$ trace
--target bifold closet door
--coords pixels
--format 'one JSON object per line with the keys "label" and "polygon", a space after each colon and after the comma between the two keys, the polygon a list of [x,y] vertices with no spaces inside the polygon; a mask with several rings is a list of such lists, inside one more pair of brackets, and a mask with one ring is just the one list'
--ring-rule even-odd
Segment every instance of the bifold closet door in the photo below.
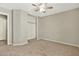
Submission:
{"label": "bifold closet door", "polygon": [[7,19],[5,15],[0,15],[0,40],[6,40],[6,21]]}

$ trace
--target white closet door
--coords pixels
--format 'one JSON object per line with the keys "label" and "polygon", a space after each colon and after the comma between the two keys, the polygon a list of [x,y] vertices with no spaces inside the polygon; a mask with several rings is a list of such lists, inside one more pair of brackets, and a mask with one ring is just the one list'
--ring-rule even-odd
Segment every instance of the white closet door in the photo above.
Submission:
{"label": "white closet door", "polygon": [[1,15],[0,16],[0,40],[6,40],[6,17]]}

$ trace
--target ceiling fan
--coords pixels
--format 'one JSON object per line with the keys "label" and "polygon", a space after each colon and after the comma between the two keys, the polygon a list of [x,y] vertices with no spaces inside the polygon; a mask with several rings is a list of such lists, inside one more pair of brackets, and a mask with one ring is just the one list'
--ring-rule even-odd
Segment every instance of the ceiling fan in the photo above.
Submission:
{"label": "ceiling fan", "polygon": [[37,4],[33,4],[31,5],[35,7],[34,11],[38,12],[39,11],[43,13],[46,13],[46,10],[49,9],[53,9],[53,7],[52,6],[48,7],[47,4],[48,3],[35,3]]}

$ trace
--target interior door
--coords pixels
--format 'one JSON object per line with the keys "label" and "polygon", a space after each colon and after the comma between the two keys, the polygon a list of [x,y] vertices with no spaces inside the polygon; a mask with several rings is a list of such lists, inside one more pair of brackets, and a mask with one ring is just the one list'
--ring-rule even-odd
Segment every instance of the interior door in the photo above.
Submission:
{"label": "interior door", "polygon": [[6,40],[6,19],[7,19],[5,15],[0,15],[0,40]]}

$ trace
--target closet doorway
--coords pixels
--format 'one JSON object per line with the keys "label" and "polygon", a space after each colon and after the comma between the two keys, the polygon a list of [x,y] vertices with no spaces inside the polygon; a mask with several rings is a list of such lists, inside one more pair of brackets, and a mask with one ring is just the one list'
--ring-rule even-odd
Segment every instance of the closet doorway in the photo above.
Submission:
{"label": "closet doorway", "polygon": [[0,14],[0,44],[3,45],[7,44],[7,16],[5,15]]}

